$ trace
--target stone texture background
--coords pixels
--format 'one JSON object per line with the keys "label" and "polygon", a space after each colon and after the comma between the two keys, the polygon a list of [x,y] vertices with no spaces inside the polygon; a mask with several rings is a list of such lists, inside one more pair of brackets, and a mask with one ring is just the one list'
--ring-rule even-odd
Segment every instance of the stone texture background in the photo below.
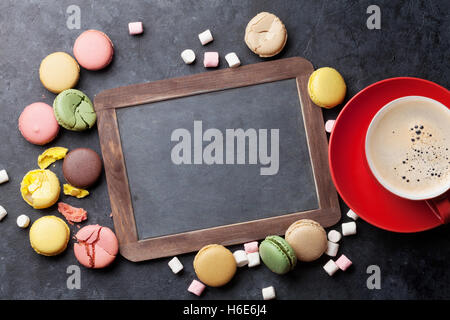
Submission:
{"label": "stone texture background", "polygon": [[[68,290],[66,286],[66,267],[77,263],[71,249],[56,257],[43,257],[34,253],[28,242],[28,231],[18,229],[15,224],[16,216],[27,213],[33,221],[44,214],[58,214],[54,208],[37,212],[21,200],[18,192],[21,179],[26,172],[36,167],[36,159],[44,148],[27,144],[17,129],[17,119],[25,106],[38,100],[52,104],[54,95],[45,90],[39,81],[38,68],[41,60],[49,53],[60,50],[71,53],[73,42],[82,30],[93,28],[105,31],[115,44],[115,57],[110,67],[98,72],[82,71],[78,88],[92,97],[107,88],[204,72],[201,62],[191,66],[184,65],[178,54],[188,47],[200,54],[204,51],[196,35],[207,28],[211,29],[216,40],[206,48],[222,52],[235,51],[244,65],[262,61],[249,51],[243,41],[245,25],[253,16],[262,11],[274,12],[285,23],[289,36],[286,48],[277,58],[299,56],[309,59],[315,67],[331,66],[337,68],[345,78],[348,86],[347,100],[366,86],[382,79],[398,76],[413,76],[428,79],[448,88],[450,83],[450,18],[450,3],[444,0],[376,1],[382,12],[382,30],[366,29],[366,10],[372,1],[229,0],[125,1],[112,0],[82,1],[78,0],[46,1],[22,1],[4,0],[0,4],[0,167],[8,170],[11,182],[0,186],[0,204],[8,210],[9,216],[0,223],[0,298],[33,299],[198,299],[185,290],[195,275],[192,266],[194,254],[182,255],[180,259],[186,267],[183,274],[175,276],[167,266],[168,259],[136,263],[128,262],[120,256],[110,268],[102,270],[81,269],[81,290]],[[230,284],[222,288],[207,288],[202,299],[261,299],[261,287],[274,285],[279,299],[411,299],[450,298],[449,273],[450,234],[448,226],[417,234],[397,234],[378,229],[360,220],[358,224],[358,235],[342,239],[341,248],[355,263],[351,268],[330,278],[322,269],[326,256],[311,264],[302,264],[286,276],[277,276],[264,267],[240,270]],[[106,182],[104,176],[85,200],[69,199],[72,205],[84,207],[89,213],[89,223],[97,223],[112,227]],[[82,133],[63,131],[50,146],[62,145],[71,148],[86,146],[100,151],[97,130]],[[366,267],[373,264],[381,266],[381,290],[368,290],[366,286]],[[81,30],[69,30],[66,26],[66,9],[73,3],[81,8]],[[141,37],[128,36],[127,23],[140,20],[144,22],[146,32]],[[341,107],[324,111],[325,120],[336,117]],[[62,178],[60,162],[53,170]],[[347,207],[342,202],[342,213],[346,213]],[[220,68],[226,67],[223,60]]]}

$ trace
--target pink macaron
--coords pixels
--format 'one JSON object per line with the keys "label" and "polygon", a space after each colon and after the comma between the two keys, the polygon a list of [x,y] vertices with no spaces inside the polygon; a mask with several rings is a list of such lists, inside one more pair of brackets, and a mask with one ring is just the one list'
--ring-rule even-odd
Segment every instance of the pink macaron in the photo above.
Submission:
{"label": "pink macaron", "polygon": [[25,107],[18,120],[18,126],[21,133],[26,140],[33,144],[42,145],[49,143],[58,135],[59,130],[59,126],[54,114],[52,107],[45,103],[41,102],[36,102]]}
{"label": "pink macaron", "polygon": [[89,225],[80,229],[75,236],[77,243],[74,244],[74,252],[77,259],[82,265],[88,268],[103,268],[111,264],[115,260],[119,247],[117,238],[112,230],[106,227],[103,227],[99,225]]}
{"label": "pink macaron", "polygon": [[83,68],[94,71],[102,69],[109,65],[113,58],[114,50],[112,42],[106,34],[100,31],[91,29],[84,32],[77,38],[74,44],[73,51],[75,57],[78,62]]}

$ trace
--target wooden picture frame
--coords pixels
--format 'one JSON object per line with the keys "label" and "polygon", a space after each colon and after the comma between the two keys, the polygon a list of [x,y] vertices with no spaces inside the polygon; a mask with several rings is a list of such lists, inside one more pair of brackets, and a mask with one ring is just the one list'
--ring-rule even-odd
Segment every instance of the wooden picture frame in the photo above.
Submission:
{"label": "wooden picture frame", "polygon": [[[127,260],[140,261],[176,255],[195,251],[208,244],[217,243],[224,245],[231,245],[264,238],[272,234],[283,234],[292,222],[305,218],[313,219],[327,227],[339,222],[340,212],[338,198],[330,175],[328,163],[328,146],[321,109],[312,103],[307,92],[308,79],[313,70],[312,64],[304,58],[294,57],[244,66],[234,69],[230,68],[177,78],[127,86],[103,91],[95,97],[94,102],[98,120],[98,129],[115,229],[120,245],[120,252]],[[295,78],[302,112],[318,199],[318,209],[233,224],[140,240],[138,234],[133,209],[132,202],[116,113],[116,109],[211,92],[260,84]]]}

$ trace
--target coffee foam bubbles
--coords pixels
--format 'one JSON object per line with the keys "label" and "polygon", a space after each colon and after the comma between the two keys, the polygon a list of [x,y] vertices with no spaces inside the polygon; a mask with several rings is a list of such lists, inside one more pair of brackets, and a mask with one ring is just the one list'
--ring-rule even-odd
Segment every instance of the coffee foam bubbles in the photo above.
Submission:
{"label": "coffee foam bubbles", "polygon": [[450,110],[438,105],[423,98],[418,97],[415,99],[398,101],[389,108],[380,116],[379,120],[373,127],[372,133],[367,142],[367,151],[373,166],[384,183],[400,193],[414,198],[433,194],[440,191],[444,185],[450,185]]}

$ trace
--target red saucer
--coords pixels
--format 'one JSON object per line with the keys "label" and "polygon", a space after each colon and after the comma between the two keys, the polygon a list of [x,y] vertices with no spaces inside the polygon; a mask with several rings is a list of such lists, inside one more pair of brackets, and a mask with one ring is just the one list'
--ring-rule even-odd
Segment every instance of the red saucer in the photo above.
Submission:
{"label": "red saucer", "polygon": [[367,129],[373,117],[384,105],[393,100],[401,97],[415,95],[428,97],[437,100],[450,108],[450,91],[432,82],[416,78],[401,77],[388,79],[372,84],[358,93],[348,102],[339,115],[336,121],[330,138],[329,149],[329,162],[332,178],[337,189],[344,202],[359,216],[368,222],[380,228],[397,232],[415,232],[427,230],[437,226],[442,223],[429,208],[425,201],[414,201],[401,198],[391,193],[381,186],[372,174],[366,161],[364,144]]}

